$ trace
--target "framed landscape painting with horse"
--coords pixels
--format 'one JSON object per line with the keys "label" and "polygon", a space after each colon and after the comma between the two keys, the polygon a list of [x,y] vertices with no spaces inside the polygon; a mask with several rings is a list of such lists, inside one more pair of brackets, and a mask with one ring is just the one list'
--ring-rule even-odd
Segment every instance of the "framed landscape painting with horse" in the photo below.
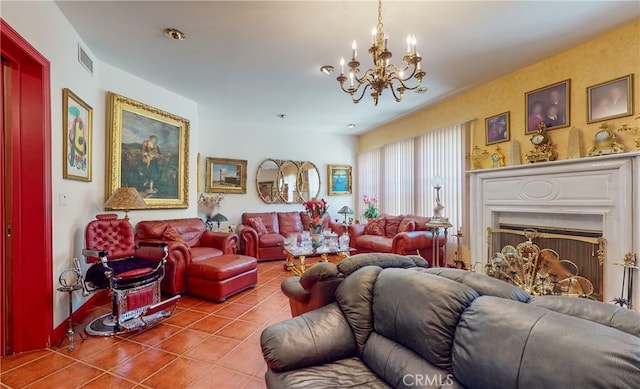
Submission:
{"label": "framed landscape painting with horse", "polygon": [[106,188],[106,198],[110,197],[113,192],[120,187],[131,187],[137,189],[147,204],[147,209],[188,208],[188,168],[189,120],[117,94],[108,92],[108,130],[107,145],[108,169]]}

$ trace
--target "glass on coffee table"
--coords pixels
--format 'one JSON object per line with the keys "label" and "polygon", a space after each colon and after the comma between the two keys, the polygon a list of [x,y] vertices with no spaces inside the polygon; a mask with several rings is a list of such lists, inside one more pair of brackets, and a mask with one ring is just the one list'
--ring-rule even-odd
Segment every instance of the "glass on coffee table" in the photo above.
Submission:
{"label": "glass on coffee table", "polygon": [[[304,235],[302,240],[299,245],[296,239],[289,237],[285,242],[284,249],[284,253],[286,257],[286,261],[284,265],[284,270],[292,272],[296,275],[302,275],[306,269],[316,263],[323,262],[329,262],[337,264],[350,255],[350,252],[356,250],[349,247],[339,247],[337,239],[326,239],[321,246],[315,249],[311,247],[311,244],[305,240]],[[298,263],[296,265],[296,258]]]}

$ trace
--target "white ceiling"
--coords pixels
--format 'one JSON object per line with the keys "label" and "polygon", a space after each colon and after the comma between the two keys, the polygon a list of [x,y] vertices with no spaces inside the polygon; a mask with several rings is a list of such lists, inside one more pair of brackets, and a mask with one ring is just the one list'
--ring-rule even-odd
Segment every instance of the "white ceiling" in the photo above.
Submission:
{"label": "white ceiling", "polygon": [[[206,128],[254,128],[260,131],[284,129],[350,134],[361,133],[450,96],[561,52],[640,18],[640,1],[550,1],[383,1],[383,20],[395,62],[401,61],[407,34],[415,34],[427,75],[425,84],[430,90],[425,94],[407,93],[402,103],[396,103],[387,91],[376,108],[368,96],[358,104],[353,104],[348,95],[340,91],[334,74],[328,77],[319,71],[321,65],[332,64],[339,71],[338,58],[350,55],[351,40],[356,39],[360,44],[359,58],[365,70],[372,64],[365,48],[371,43],[371,29],[377,21],[377,6],[374,1],[128,1],[56,1],[59,7],[99,60],[118,67],[197,102],[201,112],[209,110],[216,123],[206,123]],[[187,36],[186,41],[171,41],[162,35],[165,27],[181,29]],[[276,117],[280,112],[288,115],[285,121]],[[356,123],[356,129],[347,129],[346,123]]]}

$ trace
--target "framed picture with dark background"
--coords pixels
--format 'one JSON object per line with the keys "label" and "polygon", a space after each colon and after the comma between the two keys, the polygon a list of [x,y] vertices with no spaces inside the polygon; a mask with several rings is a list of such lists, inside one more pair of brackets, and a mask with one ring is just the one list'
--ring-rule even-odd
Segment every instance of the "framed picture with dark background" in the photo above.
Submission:
{"label": "framed picture with dark background", "polygon": [[546,125],[547,130],[551,130],[570,126],[570,80],[567,80],[525,93],[525,111],[527,114],[525,120],[526,130],[526,134],[536,133],[538,124],[542,122]]}
{"label": "framed picture with dark background", "polygon": [[626,76],[599,84],[593,86],[587,87],[587,122],[591,123],[633,115],[633,73]]}
{"label": "framed picture with dark background", "polygon": [[506,112],[485,119],[486,146],[510,140],[510,112]]}

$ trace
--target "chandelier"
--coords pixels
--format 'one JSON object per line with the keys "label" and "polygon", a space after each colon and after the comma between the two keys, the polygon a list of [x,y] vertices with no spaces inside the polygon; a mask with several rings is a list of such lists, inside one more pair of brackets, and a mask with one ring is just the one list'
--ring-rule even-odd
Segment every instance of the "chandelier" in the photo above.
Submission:
{"label": "chandelier", "polygon": [[[396,101],[401,102],[405,90],[415,90],[419,88],[425,75],[420,66],[421,56],[417,53],[415,36],[408,36],[407,41],[407,52],[403,57],[404,65],[402,69],[390,62],[392,54],[388,49],[388,37],[383,30],[382,15],[382,1],[378,0],[378,24],[372,31],[372,45],[368,51],[372,56],[374,68],[367,70],[359,77],[360,63],[357,59],[357,44],[354,39],[352,46],[352,60],[348,63],[349,73],[348,77],[344,74],[345,66],[345,61],[342,57],[340,62],[341,72],[337,79],[342,90],[351,95],[353,103],[358,103],[364,96],[367,90],[371,89],[371,95],[374,101],[374,105],[377,106],[379,97],[386,88],[390,89]],[[413,77],[418,81],[414,86],[406,85]],[[345,83],[349,80],[349,86],[345,88]]]}

